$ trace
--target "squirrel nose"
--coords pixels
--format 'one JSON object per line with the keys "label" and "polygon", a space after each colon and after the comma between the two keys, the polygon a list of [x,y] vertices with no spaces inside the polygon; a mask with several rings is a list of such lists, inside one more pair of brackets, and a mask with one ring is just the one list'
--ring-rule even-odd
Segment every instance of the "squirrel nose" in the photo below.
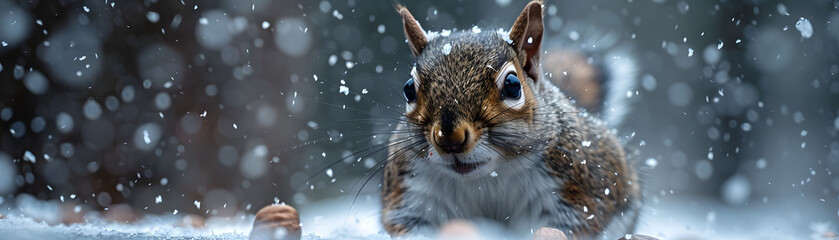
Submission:
{"label": "squirrel nose", "polygon": [[469,138],[469,132],[465,129],[462,128],[458,131],[454,131],[449,135],[445,135],[440,131],[435,139],[435,141],[439,148],[446,153],[452,154],[453,153],[462,153]]}

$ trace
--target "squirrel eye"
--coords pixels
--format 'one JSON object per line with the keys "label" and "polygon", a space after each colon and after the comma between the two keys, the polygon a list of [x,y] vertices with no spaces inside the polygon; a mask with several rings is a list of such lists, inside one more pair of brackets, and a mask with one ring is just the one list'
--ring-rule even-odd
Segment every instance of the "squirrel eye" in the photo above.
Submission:
{"label": "squirrel eye", "polygon": [[511,73],[506,76],[503,87],[501,91],[501,97],[507,99],[519,99],[521,96],[521,84],[518,78],[515,73]]}
{"label": "squirrel eye", "polygon": [[417,96],[416,91],[415,83],[413,78],[409,78],[405,84],[403,89],[403,93],[405,98],[408,103],[416,101]]}

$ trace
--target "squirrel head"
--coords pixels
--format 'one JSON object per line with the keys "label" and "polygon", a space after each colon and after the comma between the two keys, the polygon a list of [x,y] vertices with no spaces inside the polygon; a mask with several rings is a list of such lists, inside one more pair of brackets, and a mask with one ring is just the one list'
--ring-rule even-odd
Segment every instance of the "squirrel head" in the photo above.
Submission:
{"label": "squirrel head", "polygon": [[[541,73],[539,56],[543,32],[542,7],[541,1],[532,1],[526,6],[509,31],[483,31],[476,27],[469,30],[426,33],[417,21],[405,7],[398,5],[397,9],[403,20],[405,36],[414,56],[415,64],[403,90],[406,101],[406,116],[422,129],[428,142],[438,154],[452,157],[448,162],[458,162],[468,157],[470,152],[481,144],[481,135],[508,122],[530,123],[537,103],[535,87],[540,78]],[[475,169],[468,166],[455,172],[465,174]]]}

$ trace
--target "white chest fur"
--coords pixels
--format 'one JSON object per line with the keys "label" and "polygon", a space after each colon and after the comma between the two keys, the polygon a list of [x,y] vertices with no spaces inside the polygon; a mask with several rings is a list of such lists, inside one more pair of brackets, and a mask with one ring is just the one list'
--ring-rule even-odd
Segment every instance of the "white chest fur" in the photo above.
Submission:
{"label": "white chest fur", "polygon": [[405,179],[406,192],[403,198],[403,207],[400,211],[392,213],[394,218],[399,215],[422,219],[427,222],[429,227],[435,228],[453,219],[488,220],[509,226],[513,231],[522,232],[554,224],[558,221],[576,221],[565,217],[570,210],[560,203],[560,195],[557,191],[561,183],[554,179],[544,170],[544,166],[538,156],[530,156],[530,159],[520,157],[499,163],[495,170],[495,174],[470,179],[466,179],[441,172],[439,168],[422,163],[412,164],[412,175]]}

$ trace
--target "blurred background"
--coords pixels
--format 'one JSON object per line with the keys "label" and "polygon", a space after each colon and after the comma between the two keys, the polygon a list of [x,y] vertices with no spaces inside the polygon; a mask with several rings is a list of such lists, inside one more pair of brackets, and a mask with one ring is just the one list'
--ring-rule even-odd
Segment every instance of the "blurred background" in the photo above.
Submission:
{"label": "blurred background", "polygon": [[[265,204],[284,202],[305,208],[323,208],[315,203],[332,199],[342,203],[377,203],[384,140],[403,109],[401,90],[413,62],[391,1],[330,0],[316,1],[225,0],[217,1],[145,1],[0,0],[0,208],[0,213],[18,212],[35,215],[45,206],[102,211],[119,206],[137,214],[194,214],[206,217],[231,217],[252,214]],[[617,129],[643,172],[650,212],[645,218],[652,234],[665,223],[675,230],[712,234],[751,229],[742,219],[774,231],[801,236],[835,226],[839,217],[839,175],[831,175],[839,164],[839,0],[764,1],[760,0],[683,1],[679,0],[576,1],[554,0],[545,4],[546,43],[598,53],[594,43],[603,35],[628,48],[638,64],[638,84],[626,103],[632,107],[626,123]],[[484,3],[438,0],[404,2],[427,30],[484,28],[509,29],[525,1],[500,0]]]}

